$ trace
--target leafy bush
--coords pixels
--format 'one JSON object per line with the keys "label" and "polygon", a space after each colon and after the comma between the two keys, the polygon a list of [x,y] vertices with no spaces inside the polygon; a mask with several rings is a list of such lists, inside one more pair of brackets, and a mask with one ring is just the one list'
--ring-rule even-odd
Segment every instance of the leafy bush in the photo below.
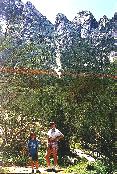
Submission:
{"label": "leafy bush", "polygon": [[107,166],[105,166],[102,162],[98,160],[99,161],[97,161],[93,163],[83,162],[85,161],[78,163],[80,164],[74,165],[76,166],[69,167],[66,169],[66,173],[73,173],[88,174],[106,174],[108,173],[108,169]]}
{"label": "leafy bush", "polygon": [[5,174],[6,173],[7,174],[7,170],[6,170],[2,168],[0,168],[0,173],[4,173]]}
{"label": "leafy bush", "polygon": [[43,166],[46,166],[45,153],[44,149],[43,151],[42,149],[38,156],[39,158],[39,164]]}
{"label": "leafy bush", "polygon": [[21,166],[22,167],[27,165],[28,161],[28,157],[26,156],[20,156],[16,158],[15,157],[14,161],[17,166]]}
{"label": "leafy bush", "polygon": [[99,160],[94,163],[94,167],[97,173],[98,174],[107,174],[108,170],[107,166],[106,166]]}

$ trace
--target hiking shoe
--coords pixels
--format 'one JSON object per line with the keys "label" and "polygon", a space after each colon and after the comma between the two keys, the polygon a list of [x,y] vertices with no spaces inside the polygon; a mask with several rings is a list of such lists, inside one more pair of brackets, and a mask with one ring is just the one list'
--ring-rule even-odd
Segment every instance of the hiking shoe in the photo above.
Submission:
{"label": "hiking shoe", "polygon": [[57,173],[56,169],[54,168],[52,168],[52,171],[56,173]]}
{"label": "hiking shoe", "polygon": [[38,170],[36,170],[36,173],[42,173]]}
{"label": "hiking shoe", "polygon": [[45,171],[49,172],[52,172],[52,169],[48,169]]}
{"label": "hiking shoe", "polygon": [[32,173],[34,173],[34,169],[32,169]]}

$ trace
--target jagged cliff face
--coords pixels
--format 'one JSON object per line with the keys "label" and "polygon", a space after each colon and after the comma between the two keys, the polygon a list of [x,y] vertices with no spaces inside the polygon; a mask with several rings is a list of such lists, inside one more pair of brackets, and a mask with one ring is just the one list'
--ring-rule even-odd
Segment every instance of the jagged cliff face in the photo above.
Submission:
{"label": "jagged cliff face", "polygon": [[73,22],[80,32],[81,33],[81,37],[84,38],[88,37],[89,33],[90,34],[92,30],[97,28],[98,27],[98,23],[94,17],[91,12],[87,11],[84,11],[77,13],[77,16],[75,16],[74,20],[73,18]]}
{"label": "jagged cliff face", "polygon": [[[10,32],[15,35],[15,39],[19,40],[18,44],[21,44],[29,39],[31,39],[37,42],[38,43],[45,41],[51,46],[49,47],[54,47],[54,51],[56,55],[59,55],[58,57],[59,67],[61,67],[60,63],[60,54],[61,50],[65,49],[69,49],[76,40],[78,38],[89,39],[94,46],[100,44],[101,40],[105,39],[109,40],[109,38],[114,37],[116,41],[117,31],[117,16],[116,12],[114,16],[112,19],[109,19],[104,15],[98,22],[93,15],[90,11],[82,11],[78,13],[77,14],[72,21],[69,21],[65,15],[60,13],[56,15],[55,24],[53,24],[35,8],[31,2],[29,1],[25,4],[20,0],[1,0],[0,3],[0,24],[2,24],[3,31],[0,34]],[[14,27],[16,29],[13,31]],[[106,46],[106,42],[105,44],[104,48]]]}
{"label": "jagged cliff face", "polygon": [[60,13],[56,16],[55,24],[54,25],[44,16],[36,9],[30,1],[29,1],[25,4],[20,0],[1,0],[0,3],[0,18],[1,20],[12,21],[15,17],[17,20],[20,16],[20,21],[22,20],[24,30],[22,32],[23,35],[31,36],[32,34],[36,35],[41,34],[39,35],[49,36],[54,35],[52,34],[56,32],[59,36],[65,33],[65,31],[68,35],[69,36],[73,36],[73,33],[76,32],[81,35],[82,39],[88,37],[93,31],[98,29],[101,32],[106,32],[112,29],[114,25],[116,18],[117,15],[111,19],[108,19],[105,15],[97,22],[93,15],[90,11],[82,11],[78,13],[77,14],[74,18],[73,21],[69,21],[65,15]]}
{"label": "jagged cliff face", "polygon": [[80,34],[77,31],[77,29],[73,23],[67,19],[67,17],[63,14],[59,14],[61,13],[57,14],[55,24],[55,30],[54,35],[58,44],[58,46],[61,50],[61,48],[66,48],[73,43],[75,37],[76,37]]}
{"label": "jagged cliff face", "polygon": [[30,34],[30,27],[32,31],[32,33],[35,32],[35,36],[37,33],[44,36],[48,36],[51,35],[52,31],[53,33],[54,27],[52,23],[51,25],[51,22],[44,16],[39,12],[36,9],[29,1],[24,6],[25,21],[24,28],[28,28],[27,29],[29,32]]}
{"label": "jagged cliff face", "polygon": [[0,16],[1,20],[6,20],[7,24],[8,25],[12,23],[15,25],[18,23],[20,23],[20,29],[23,31],[20,31],[21,37],[29,38],[38,39],[39,35],[48,36],[50,36],[54,29],[54,27],[52,23],[44,16],[37,10],[36,9],[31,2],[27,1],[27,3],[25,4],[19,0],[1,0],[0,4],[1,8],[0,11]]}
{"label": "jagged cliff face", "polygon": [[[82,11],[78,13],[77,14],[73,20],[74,21],[69,21],[66,16],[65,16],[62,14],[58,14],[56,18],[55,25],[55,29],[58,41],[57,43],[58,43],[60,48],[68,48],[76,39],[78,37],[91,40],[92,44],[95,46],[99,45],[102,40],[105,39],[106,39],[108,42],[111,37],[117,38],[115,36],[117,32],[116,19],[116,13],[112,19],[108,19],[105,15],[97,22],[92,13],[88,11]],[[105,45],[106,47],[106,42]]]}

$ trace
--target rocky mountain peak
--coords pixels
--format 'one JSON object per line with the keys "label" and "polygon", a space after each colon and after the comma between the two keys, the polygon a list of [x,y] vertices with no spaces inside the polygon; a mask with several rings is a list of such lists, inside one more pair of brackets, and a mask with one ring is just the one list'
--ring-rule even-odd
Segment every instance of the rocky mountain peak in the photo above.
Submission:
{"label": "rocky mountain peak", "polygon": [[72,21],[77,28],[77,30],[81,32],[81,37],[85,38],[90,34],[92,30],[97,28],[98,27],[98,23],[91,12],[89,11],[82,11],[78,13],[77,14],[73,20],[74,21]]}
{"label": "rocky mountain peak", "polygon": [[98,23],[99,25],[99,30],[105,29],[107,26],[108,28],[109,20],[105,14],[102,18],[101,17]]}
{"label": "rocky mountain peak", "polygon": [[75,25],[79,25],[83,26],[84,24],[88,24],[91,20],[93,17],[92,13],[89,11],[82,11],[78,13],[77,14],[73,20],[73,22]]}
{"label": "rocky mountain peak", "polygon": [[[14,22],[13,23],[13,27],[17,26],[14,24],[17,24],[22,23],[21,27],[21,34],[20,32],[21,37],[25,40],[26,39],[32,38],[34,39],[38,38],[38,36],[42,35],[47,36],[51,35],[52,31],[53,33],[54,28],[53,24],[44,16],[40,13],[30,1],[26,1],[28,2],[25,4],[20,0],[2,0],[2,4],[0,0],[1,8],[2,8],[0,11],[0,16],[2,16],[4,15],[5,20],[6,18],[6,23],[9,23],[9,21]],[[12,19],[16,19],[14,20],[12,21]]]}
{"label": "rocky mountain peak", "polygon": [[35,6],[29,1],[28,2],[27,0],[26,5],[31,8]]}
{"label": "rocky mountain peak", "polygon": [[69,23],[69,21],[65,15],[61,13],[58,13],[56,16],[55,25],[55,29],[56,29],[61,25],[62,28],[66,23]]}
{"label": "rocky mountain peak", "polygon": [[30,1],[27,1],[25,5],[24,6],[27,10],[35,12],[41,14]]}
{"label": "rocky mountain peak", "polygon": [[57,35],[62,35],[62,38],[66,37],[64,38],[68,39],[72,36],[74,31],[75,31],[75,27],[73,23],[67,19],[67,18],[64,14],[58,13],[56,17],[55,26],[55,30],[57,33]]}
{"label": "rocky mountain peak", "polygon": [[114,15],[114,20],[116,20],[117,22],[117,12],[115,12]]}
{"label": "rocky mountain peak", "polygon": [[63,14],[62,13],[58,13],[56,16],[56,22],[60,22],[63,21],[67,22],[68,21],[67,17]]}

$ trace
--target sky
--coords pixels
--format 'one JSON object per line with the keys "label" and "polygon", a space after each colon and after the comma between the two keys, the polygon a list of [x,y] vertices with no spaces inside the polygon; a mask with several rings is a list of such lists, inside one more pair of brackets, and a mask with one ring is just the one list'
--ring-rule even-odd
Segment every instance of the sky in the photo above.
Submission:
{"label": "sky", "polygon": [[[56,15],[59,13],[64,13],[62,14],[66,15],[69,20],[73,20],[73,19],[79,11],[86,10],[91,11],[95,18],[98,20],[104,15],[105,15],[109,18],[111,18],[113,17],[115,12],[117,12],[117,0],[27,0],[31,2],[33,2],[32,3],[41,14],[42,12],[42,15],[46,16],[48,20],[50,20],[53,24],[55,21]],[[25,3],[28,1],[26,0],[21,0]]]}

